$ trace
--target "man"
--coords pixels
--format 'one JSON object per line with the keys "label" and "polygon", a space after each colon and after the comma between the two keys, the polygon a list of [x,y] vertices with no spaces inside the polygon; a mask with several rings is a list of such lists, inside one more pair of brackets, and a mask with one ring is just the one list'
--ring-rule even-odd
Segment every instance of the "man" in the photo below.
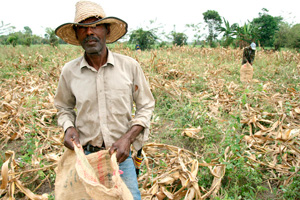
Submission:
{"label": "man", "polygon": [[248,62],[252,65],[255,57],[256,45],[253,41],[250,45],[250,46],[244,48],[243,55],[242,65],[243,65]]}
{"label": "man", "polygon": [[[60,26],[55,30],[56,35],[68,43],[75,45],[81,45],[85,52],[83,56],[69,62],[63,67],[55,97],[55,105],[58,110],[58,123],[65,130],[64,145],[73,151],[73,141],[78,144],[81,144],[86,154],[92,153],[104,149],[109,149],[110,154],[117,152],[116,156],[118,161],[120,170],[124,172],[121,176],[123,180],[133,195],[134,199],[141,199],[134,165],[131,156],[131,144],[137,150],[141,149],[143,142],[148,138],[149,132],[150,120],[154,107],[155,102],[144,75],[138,63],[132,58],[112,52],[107,48],[106,44],[115,42],[127,33],[127,24],[122,20],[115,17],[106,17],[104,12],[101,6],[93,2],[87,1],[79,1],[76,5],[75,19],[73,23],[67,23]],[[135,117],[132,119],[133,101],[135,104]]]}

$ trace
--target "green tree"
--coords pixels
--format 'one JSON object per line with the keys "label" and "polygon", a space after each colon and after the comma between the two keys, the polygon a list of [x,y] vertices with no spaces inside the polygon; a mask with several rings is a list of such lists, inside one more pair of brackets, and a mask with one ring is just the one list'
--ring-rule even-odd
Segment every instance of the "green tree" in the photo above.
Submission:
{"label": "green tree", "polygon": [[6,35],[0,35],[0,44],[3,45],[8,45],[9,44],[8,41],[8,36]]}
{"label": "green tree", "polygon": [[223,33],[223,40],[224,38],[223,46],[227,47],[232,43],[234,39],[233,37],[235,33],[236,29],[237,31],[238,24],[234,23],[236,24],[230,25],[229,21],[228,21],[224,18],[223,17],[224,26],[220,26],[216,29],[219,31],[222,33]]}
{"label": "green tree", "polygon": [[158,38],[157,37],[153,32],[153,28],[152,30],[144,30],[141,28],[138,29],[133,31],[132,31],[130,35],[129,43],[133,44],[137,44],[140,45],[141,50],[150,49],[155,43]]}
{"label": "green tree", "polygon": [[236,46],[238,46],[241,48],[242,48],[248,45],[253,41],[256,41],[257,37],[257,27],[253,25],[254,24],[248,21],[248,23],[244,23],[244,25],[240,27],[241,26],[235,26],[235,30],[234,34],[236,37]]}
{"label": "green tree", "polygon": [[284,22],[280,24],[279,32],[278,30],[275,35],[275,40],[274,45],[276,50],[282,47],[300,49],[300,24],[297,24],[293,26],[285,22]]}
{"label": "green tree", "polygon": [[24,34],[32,36],[32,31],[30,27],[26,26],[24,28]]}
{"label": "green tree", "polygon": [[14,47],[17,45],[19,37],[15,34],[11,34],[8,38],[7,40],[9,44],[10,44]]}
{"label": "green tree", "polygon": [[266,46],[273,47],[273,46],[275,39],[275,35],[276,33],[279,29],[279,25],[282,20],[282,17],[274,17],[268,14],[268,10],[264,8],[261,10],[264,12],[260,13],[259,12],[259,17],[252,20],[253,24],[258,27],[258,39],[262,47]]}
{"label": "green tree", "polygon": [[289,24],[284,22],[279,24],[279,30],[276,32],[275,37],[274,44],[275,50],[278,50],[282,47],[287,47],[289,42],[288,42],[290,38],[291,32],[291,28]]}
{"label": "green tree", "polygon": [[177,45],[182,46],[187,44],[187,40],[188,38],[186,34],[182,33],[177,33],[179,32],[172,31],[171,33],[172,39],[173,37],[172,41],[173,45]]}
{"label": "green tree", "polygon": [[32,42],[32,29],[31,31],[30,27],[26,26],[24,28],[24,33],[23,38],[24,36],[23,40],[23,44],[27,46],[30,46]]}
{"label": "green tree", "polygon": [[220,16],[218,12],[213,10],[209,10],[203,13],[204,19],[205,22],[207,23],[209,31],[209,36],[208,34],[207,40],[212,48],[213,44],[213,43],[216,39],[218,35],[218,28],[222,23],[221,17]]}
{"label": "green tree", "polygon": [[30,37],[25,37],[23,41],[23,44],[27,46],[30,46],[32,43],[32,38]]}
{"label": "green tree", "polygon": [[50,45],[54,47],[54,46],[58,46],[58,41],[59,41],[57,36],[55,34],[55,30],[52,29],[48,27],[47,26],[46,31],[45,38],[47,39]]}
{"label": "green tree", "polygon": [[31,38],[32,40],[32,44],[42,44],[42,40],[43,40],[45,39],[41,37],[33,34]]}
{"label": "green tree", "polygon": [[291,29],[291,35],[290,40],[288,46],[288,47],[292,48],[296,48],[296,49],[300,50],[300,24],[298,24],[294,25]]}

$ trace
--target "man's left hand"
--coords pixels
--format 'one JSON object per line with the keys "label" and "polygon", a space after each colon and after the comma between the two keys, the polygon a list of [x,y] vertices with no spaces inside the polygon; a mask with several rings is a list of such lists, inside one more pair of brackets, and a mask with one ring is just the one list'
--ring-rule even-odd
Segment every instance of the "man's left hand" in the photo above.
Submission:
{"label": "man's left hand", "polygon": [[114,143],[113,144],[109,151],[110,155],[111,155],[115,152],[117,152],[116,156],[118,164],[124,161],[128,158],[130,151],[130,147],[131,143],[129,138],[123,137],[122,136],[119,140]]}
{"label": "man's left hand", "polygon": [[115,152],[117,152],[116,156],[117,158],[117,162],[121,163],[127,159],[130,153],[130,147],[132,143],[133,143],[135,139],[144,129],[145,128],[139,125],[133,125],[130,130],[119,139],[119,140],[112,144],[112,146],[109,151],[110,155],[111,155]]}

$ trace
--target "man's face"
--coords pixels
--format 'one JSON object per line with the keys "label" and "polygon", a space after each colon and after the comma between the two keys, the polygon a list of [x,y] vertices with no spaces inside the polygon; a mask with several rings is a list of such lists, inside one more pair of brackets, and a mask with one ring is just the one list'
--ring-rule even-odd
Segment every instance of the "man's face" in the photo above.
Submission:
{"label": "man's face", "polygon": [[[108,31],[105,25],[101,24],[94,27],[89,27],[77,26],[76,31],[77,36],[78,40],[83,48],[86,52],[88,54],[100,54],[102,50],[106,47],[106,37],[108,33]],[[97,18],[93,17],[94,18],[89,18],[81,22],[82,23],[90,23],[98,20]]]}

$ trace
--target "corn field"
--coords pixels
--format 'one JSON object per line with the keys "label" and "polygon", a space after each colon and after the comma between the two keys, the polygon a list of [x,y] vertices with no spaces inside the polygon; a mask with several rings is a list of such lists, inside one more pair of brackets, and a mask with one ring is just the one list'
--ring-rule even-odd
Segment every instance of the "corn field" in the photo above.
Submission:
{"label": "corn field", "polygon": [[[300,54],[289,50],[278,52],[258,50],[253,64],[254,72],[252,81],[246,83],[240,82],[240,70],[242,58],[242,49],[182,47],[176,46],[148,51],[135,51],[119,44],[108,47],[113,51],[133,57],[141,64],[156,101],[156,105],[152,119],[150,140],[144,145],[142,169],[138,178],[142,199],[156,200],[171,199],[300,199]],[[0,73],[1,79],[0,102],[0,156],[1,174],[0,199],[55,199],[54,194],[55,170],[58,161],[64,150],[63,141],[64,132],[57,125],[56,111],[53,101],[61,69],[65,63],[84,54],[80,47],[66,46],[55,48],[49,46],[15,47],[0,47]]]}

